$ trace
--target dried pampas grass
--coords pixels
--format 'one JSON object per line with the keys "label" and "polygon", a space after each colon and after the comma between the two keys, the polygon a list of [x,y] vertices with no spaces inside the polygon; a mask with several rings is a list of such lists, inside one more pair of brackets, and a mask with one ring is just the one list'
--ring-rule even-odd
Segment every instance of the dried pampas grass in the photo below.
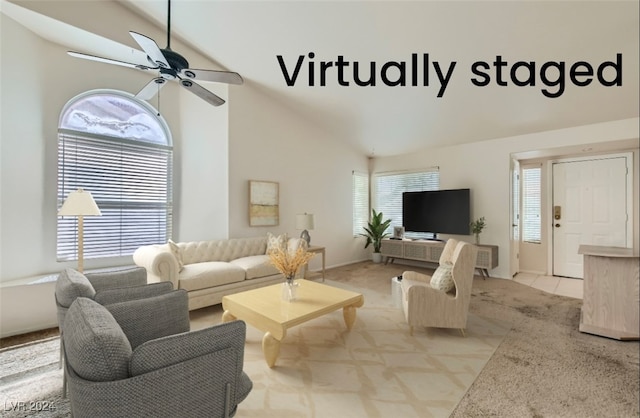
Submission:
{"label": "dried pampas grass", "polygon": [[290,252],[281,248],[275,249],[269,252],[270,263],[275,266],[286,278],[293,278],[298,270],[307,263],[307,262],[317,254],[308,252],[307,252],[305,248],[300,247],[294,252]]}

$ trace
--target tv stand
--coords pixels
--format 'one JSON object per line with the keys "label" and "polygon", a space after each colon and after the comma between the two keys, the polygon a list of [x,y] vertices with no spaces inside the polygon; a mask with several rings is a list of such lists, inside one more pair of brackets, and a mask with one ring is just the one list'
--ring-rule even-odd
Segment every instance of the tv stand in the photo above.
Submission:
{"label": "tv stand", "polygon": [[[403,259],[433,263],[438,263],[442,252],[444,248],[445,242],[432,240],[424,241],[397,240],[383,239],[381,247],[381,254],[386,257],[385,264],[392,263],[397,259]],[[478,269],[483,277],[490,277],[489,270],[498,266],[498,246],[492,245],[478,245],[478,254],[475,268]]]}

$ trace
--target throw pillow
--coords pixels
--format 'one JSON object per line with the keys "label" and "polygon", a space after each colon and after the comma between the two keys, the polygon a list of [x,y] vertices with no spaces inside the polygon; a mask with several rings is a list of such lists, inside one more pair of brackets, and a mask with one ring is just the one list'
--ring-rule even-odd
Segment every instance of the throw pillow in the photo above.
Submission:
{"label": "throw pillow", "polygon": [[266,253],[268,254],[272,251],[279,249],[286,251],[287,249],[287,245],[288,237],[286,233],[278,236],[274,235],[270,233],[267,233],[267,248]]}
{"label": "throw pillow", "polygon": [[63,335],[66,360],[74,371],[82,378],[93,381],[111,381],[123,379],[128,377],[129,362],[132,352],[131,346],[125,334],[110,312],[104,307],[91,299],[79,298],[71,306],[66,315],[64,331]]}
{"label": "throw pillow", "polygon": [[438,290],[442,291],[446,293],[452,291],[455,287],[455,283],[452,276],[452,270],[453,266],[452,263],[447,262],[442,264],[437,268],[432,277],[430,283],[431,287]]}
{"label": "throw pillow", "polygon": [[65,307],[69,307],[78,297],[86,297],[92,299],[95,297],[96,291],[85,275],[73,269],[65,268],[59,275],[56,284],[55,297],[59,304]]}
{"label": "throw pillow", "polygon": [[169,238],[168,243],[171,252],[177,260],[178,264],[179,271],[181,271],[182,270],[184,266],[181,249],[179,247],[175,242],[170,239]]}
{"label": "throw pillow", "polygon": [[295,254],[296,251],[300,248],[307,250],[308,246],[306,240],[299,238],[292,238],[288,240],[288,242],[287,246],[289,254]]}

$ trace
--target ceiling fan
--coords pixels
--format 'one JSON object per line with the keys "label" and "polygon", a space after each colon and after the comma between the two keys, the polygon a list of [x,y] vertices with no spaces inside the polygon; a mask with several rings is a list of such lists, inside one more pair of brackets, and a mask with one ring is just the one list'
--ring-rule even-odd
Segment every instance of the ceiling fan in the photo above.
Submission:
{"label": "ceiling fan", "polygon": [[243,84],[243,78],[236,72],[199,69],[191,69],[187,60],[182,55],[170,49],[171,0],[168,0],[167,41],[167,47],[161,50],[154,40],[137,32],[129,31],[130,34],[147,55],[148,65],[136,64],[72,51],[68,51],[69,55],[80,58],[142,70],[151,70],[159,72],[159,76],[153,79],[135,95],[138,99],[150,100],[168,80],[177,80],[180,85],[214,106],[224,105],[225,100],[196,83],[194,80],[217,82],[239,85]]}

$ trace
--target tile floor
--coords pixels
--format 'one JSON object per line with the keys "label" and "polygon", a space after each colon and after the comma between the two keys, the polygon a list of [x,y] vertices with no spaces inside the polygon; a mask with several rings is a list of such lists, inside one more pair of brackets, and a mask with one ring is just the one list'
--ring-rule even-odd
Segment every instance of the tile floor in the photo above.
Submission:
{"label": "tile floor", "polygon": [[568,278],[553,276],[548,276],[529,273],[518,273],[513,280],[520,283],[530,286],[548,293],[580,299],[583,298],[583,279]]}

